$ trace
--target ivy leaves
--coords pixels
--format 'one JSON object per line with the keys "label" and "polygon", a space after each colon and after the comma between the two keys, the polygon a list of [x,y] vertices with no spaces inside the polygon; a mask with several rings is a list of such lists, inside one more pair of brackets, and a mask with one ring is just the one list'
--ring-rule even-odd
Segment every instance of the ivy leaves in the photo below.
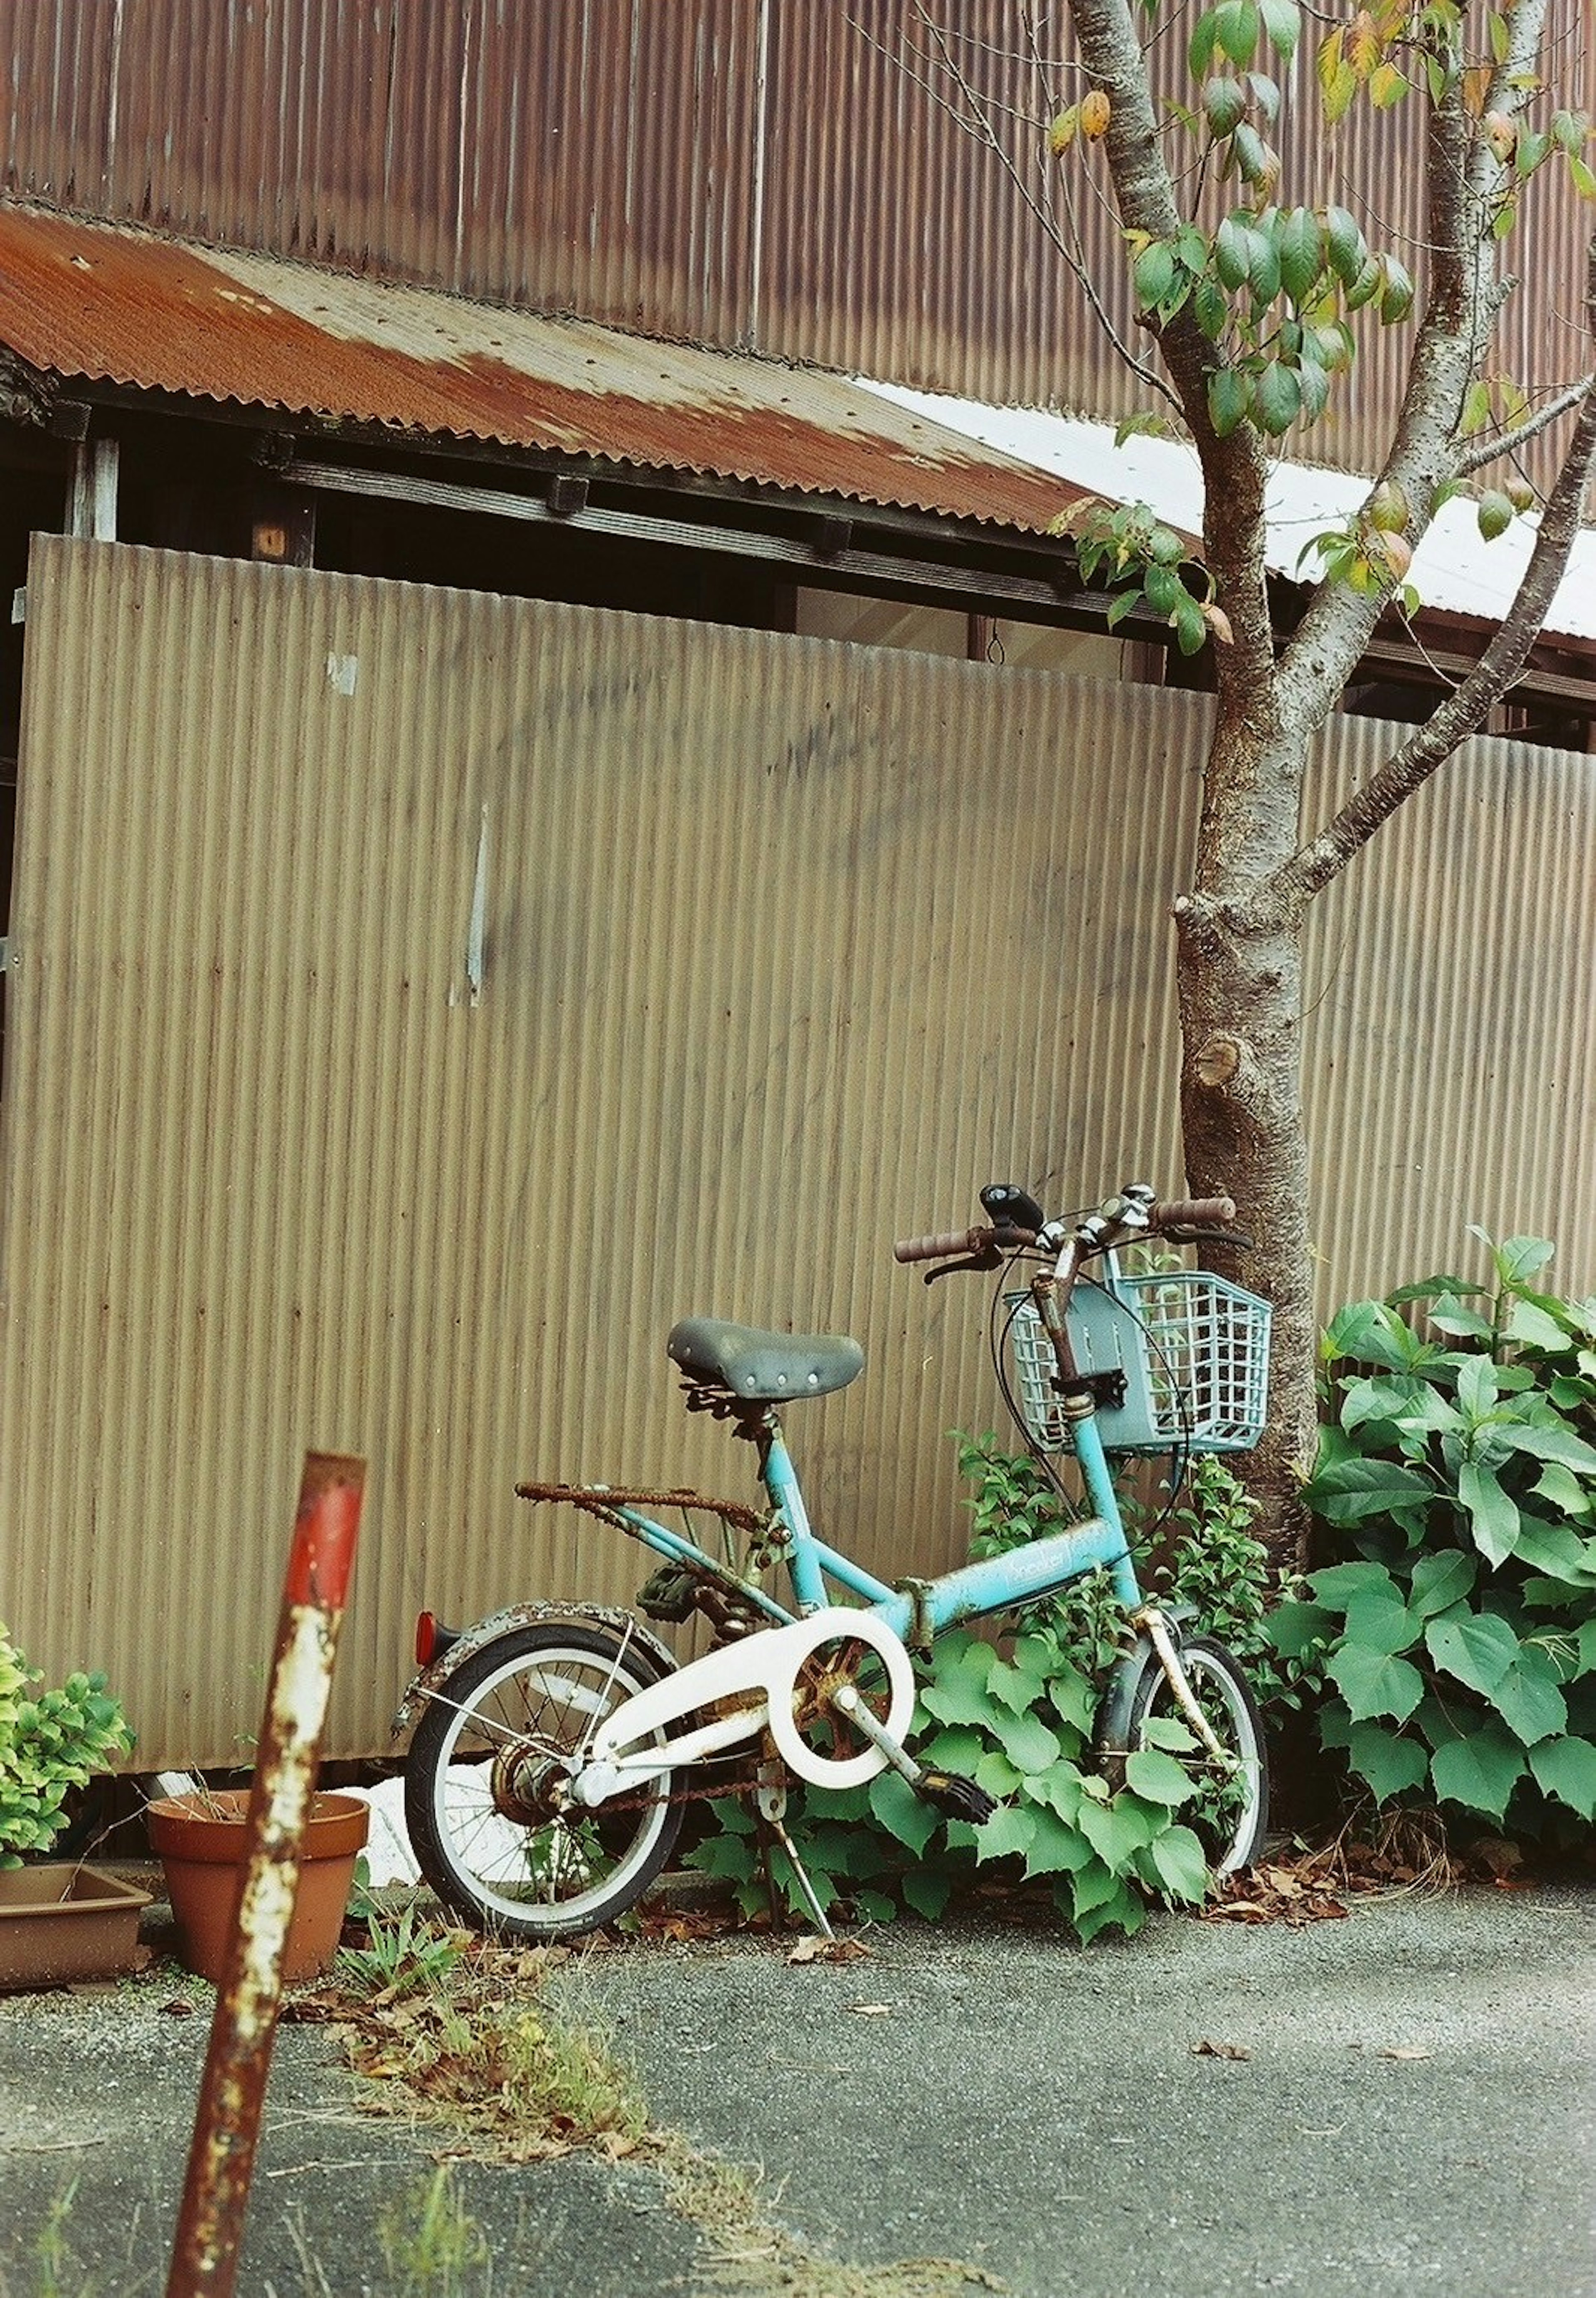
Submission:
{"label": "ivy leaves", "polygon": [[1596,1811],[1596,1300],[1573,1302],[1534,1289],[1553,1251],[1544,1240],[1518,1236],[1493,1248],[1493,1289],[1439,1275],[1382,1301],[1352,1303],[1331,1324],[1322,1350],[1336,1418],[1324,1428],[1309,1501],[1348,1555],[1311,1577],[1305,1600],[1279,1608],[1272,1629],[1281,1651],[1319,1654],[1334,1693],[1320,1714],[1320,1733],[1381,1801],[1416,1791],[1494,1821],[1540,1830],[1552,1805],[1588,1823]]}

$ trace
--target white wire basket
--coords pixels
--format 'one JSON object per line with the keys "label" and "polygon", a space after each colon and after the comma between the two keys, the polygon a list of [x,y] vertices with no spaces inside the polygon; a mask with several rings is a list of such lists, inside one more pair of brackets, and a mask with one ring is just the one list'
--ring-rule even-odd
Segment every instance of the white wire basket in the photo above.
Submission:
{"label": "white wire basket", "polygon": [[[1124,1401],[1098,1407],[1097,1427],[1104,1449],[1120,1453],[1221,1452],[1253,1449],[1266,1420],[1270,1308],[1266,1301],[1205,1271],[1178,1269],[1078,1284],[1068,1316],[1077,1363],[1083,1374],[1123,1373]],[[1045,1451],[1070,1450],[1070,1432],[1054,1388],[1054,1359],[1040,1318],[1029,1293],[1006,1295],[1015,1397],[1029,1435]]]}

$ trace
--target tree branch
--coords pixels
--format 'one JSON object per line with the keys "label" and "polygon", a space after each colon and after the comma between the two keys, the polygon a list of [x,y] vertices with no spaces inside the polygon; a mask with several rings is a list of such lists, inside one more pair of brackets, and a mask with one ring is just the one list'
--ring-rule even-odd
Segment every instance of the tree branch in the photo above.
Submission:
{"label": "tree branch", "polygon": [[[1596,383],[1595,372],[1587,382],[1579,421],[1539,526],[1530,560],[1512,606],[1472,671],[1431,716],[1343,807],[1329,824],[1278,872],[1265,899],[1269,908],[1293,909],[1311,899],[1333,880],[1393,811],[1482,723],[1488,710],[1517,680],[1529,656],[1567,565],[1596,461]],[[1593,235],[1588,249],[1585,304],[1588,327],[1596,343],[1596,238]]]}
{"label": "tree branch", "polygon": [[[1463,103],[1460,70],[1452,70],[1445,94],[1430,113],[1426,151],[1431,277],[1401,414],[1389,455],[1370,494],[1384,487],[1398,491],[1410,509],[1403,537],[1414,548],[1430,525],[1439,492],[1459,475],[1462,451],[1458,435],[1466,394],[1485,346],[1486,325],[1504,293],[1495,279],[1497,249],[1489,218],[1512,181],[1512,158],[1474,130]],[[1387,594],[1357,592],[1322,583],[1280,658],[1282,712],[1288,723],[1305,730],[1323,721],[1352,674],[1387,603]],[[1530,100],[1533,65],[1543,30],[1546,0],[1518,0],[1508,12],[1508,61],[1494,76],[1499,111],[1516,118]]]}
{"label": "tree branch", "polygon": [[1586,378],[1562,392],[1512,431],[1493,436],[1463,455],[1459,463],[1459,476],[1467,476],[1494,461],[1511,455],[1557,421],[1563,414],[1578,406],[1592,388],[1592,378]]}

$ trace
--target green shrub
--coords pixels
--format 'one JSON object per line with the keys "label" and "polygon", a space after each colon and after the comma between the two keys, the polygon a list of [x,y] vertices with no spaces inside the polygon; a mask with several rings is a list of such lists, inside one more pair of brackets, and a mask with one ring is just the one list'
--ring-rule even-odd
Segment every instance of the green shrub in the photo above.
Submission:
{"label": "green shrub", "polygon": [[104,1675],[73,1673],[62,1687],[37,1691],[40,1678],[11,1641],[5,1624],[0,1621],[0,1869],[20,1866],[22,1855],[47,1849],[68,1822],[63,1804],[70,1788],[87,1786],[94,1771],[132,1749],[134,1742],[120,1705],[106,1694]]}
{"label": "green shrub", "polygon": [[1377,1800],[1430,1802],[1516,1835],[1569,1841],[1596,1809],[1596,1298],[1572,1302],[1534,1288],[1554,1250],[1542,1239],[1517,1237],[1492,1249],[1494,1287],[1443,1275],[1343,1310],[1322,1341],[1327,1415],[1308,1497],[1335,1559],[1311,1575],[1306,1600],[1283,1605],[1272,1624],[1275,1645],[1287,1663],[1319,1660],[1329,1681],[1317,1719],[1320,1739]]}
{"label": "green shrub", "polygon": [[[944,1817],[890,1770],[855,1790],[794,1790],[785,1823],[823,1907],[842,1900],[870,1919],[888,1920],[903,1905],[932,1919],[991,1862],[1015,1861],[1026,1880],[1050,1883],[1055,1904],[1085,1942],[1106,1929],[1134,1934],[1145,1922],[1148,1900],[1200,1903],[1210,1884],[1200,1841],[1180,1815],[1197,1790],[1180,1761],[1197,1743],[1181,1721],[1154,1718],[1148,1735],[1157,1742],[1129,1758],[1126,1782],[1115,1794],[1093,1767],[1093,1730],[1104,1677],[1129,1633],[1106,1575],[1096,1573],[1002,1623],[996,1643],[963,1629],[940,1636],[923,1671],[909,1746],[922,1765],[971,1777],[1003,1806],[980,1829]],[[1245,1664],[1260,1658],[1278,1698],[1295,1699],[1305,1663],[1278,1657],[1262,1629],[1268,1594],[1265,1551],[1249,1532],[1252,1507],[1220,1461],[1203,1460],[1189,1507],[1172,1517],[1169,1556],[1152,1579],[1166,1600],[1193,1603],[1200,1627],[1231,1642]],[[1054,1531],[1079,1515],[1030,1457],[1011,1455],[990,1435],[958,1438],[960,1471],[973,1486],[972,1556],[985,1558]],[[744,1914],[757,1914],[767,1899],[758,1829],[746,1804],[728,1798],[712,1806],[718,1828],[688,1856],[690,1864],[727,1880]],[[769,1850],[772,1881],[794,1915],[806,1905],[784,1851]]]}

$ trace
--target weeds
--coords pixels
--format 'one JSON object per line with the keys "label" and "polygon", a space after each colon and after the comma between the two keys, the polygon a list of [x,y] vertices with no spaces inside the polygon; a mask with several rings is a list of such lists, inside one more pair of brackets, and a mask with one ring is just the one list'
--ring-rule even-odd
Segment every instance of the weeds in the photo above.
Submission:
{"label": "weeds", "polygon": [[465,1934],[440,1931],[424,1920],[418,1921],[413,1904],[408,1904],[394,1916],[373,1903],[366,1914],[369,1943],[365,1948],[347,1947],[340,1949],[337,1967],[352,1983],[370,1985],[393,2000],[436,1985],[459,1963],[465,1947]]}
{"label": "weeds", "polygon": [[77,2193],[78,2181],[75,2177],[53,2200],[37,2243],[35,2254],[37,2266],[37,2298],[93,2298],[93,2285],[79,2275],[67,2238],[66,2228]]}
{"label": "weeds", "polygon": [[491,2252],[482,2229],[456,2193],[451,2166],[445,2163],[382,2211],[377,2221],[378,2240],[393,2282],[393,2298],[459,2298],[467,2275],[491,2265]]}

